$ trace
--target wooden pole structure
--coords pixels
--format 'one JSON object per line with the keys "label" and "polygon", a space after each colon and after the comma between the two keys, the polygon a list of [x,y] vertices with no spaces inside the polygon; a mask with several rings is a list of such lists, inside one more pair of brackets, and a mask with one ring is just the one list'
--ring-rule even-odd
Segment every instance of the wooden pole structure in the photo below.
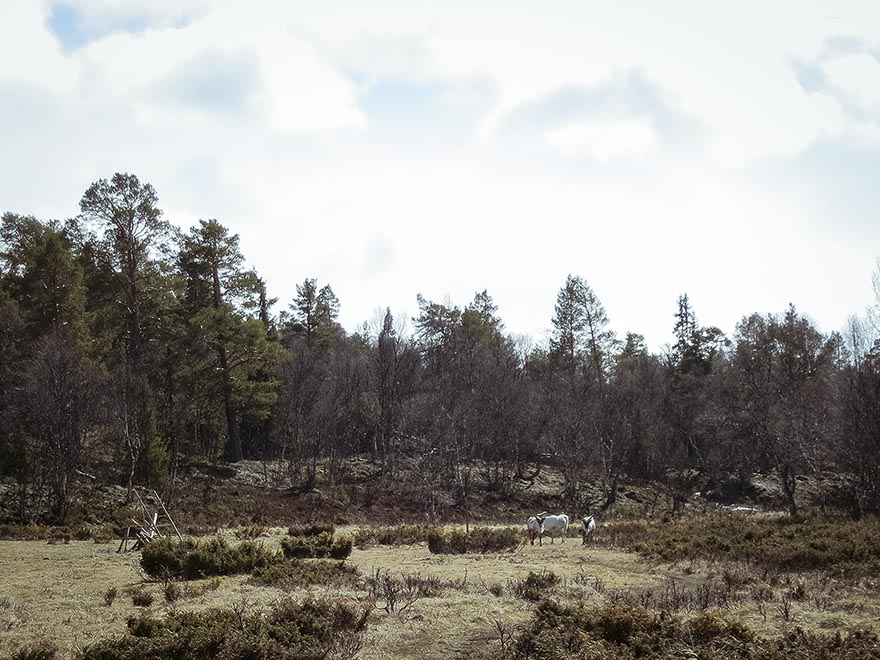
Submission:
{"label": "wooden pole structure", "polygon": [[172,526],[179,539],[179,540],[183,540],[181,535],[175,523],[168,512],[162,500],[159,496],[155,489],[153,493],[160,505],[165,515],[168,519]]}

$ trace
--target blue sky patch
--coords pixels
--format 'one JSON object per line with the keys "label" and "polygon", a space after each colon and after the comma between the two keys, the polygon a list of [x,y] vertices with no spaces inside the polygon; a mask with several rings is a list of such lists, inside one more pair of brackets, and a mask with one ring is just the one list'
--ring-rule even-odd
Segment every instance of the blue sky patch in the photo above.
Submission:
{"label": "blue sky patch", "polygon": [[133,14],[125,16],[110,17],[106,20],[99,22],[88,20],[84,13],[72,4],[61,2],[51,4],[51,12],[46,24],[62,46],[64,53],[70,53],[91,42],[113,33],[120,32],[135,34],[140,34],[150,27],[150,22],[146,16]]}

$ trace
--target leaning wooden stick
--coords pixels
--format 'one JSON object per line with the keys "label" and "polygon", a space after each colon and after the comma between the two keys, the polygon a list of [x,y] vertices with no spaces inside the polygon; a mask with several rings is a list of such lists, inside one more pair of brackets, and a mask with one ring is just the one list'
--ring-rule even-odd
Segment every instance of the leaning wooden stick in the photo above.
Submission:
{"label": "leaning wooden stick", "polygon": [[160,505],[164,513],[168,519],[172,526],[179,539],[183,540],[181,535],[175,523],[165,507],[164,503],[155,490],[153,490],[153,493]]}

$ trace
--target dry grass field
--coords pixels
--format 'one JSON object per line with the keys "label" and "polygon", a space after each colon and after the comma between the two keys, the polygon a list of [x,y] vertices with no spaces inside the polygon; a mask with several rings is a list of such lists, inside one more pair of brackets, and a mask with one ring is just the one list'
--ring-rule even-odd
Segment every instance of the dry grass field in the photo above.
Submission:
{"label": "dry grass field", "polygon": [[[812,630],[833,630],[845,626],[868,626],[880,630],[880,580],[862,577],[843,578],[817,572],[792,574],[763,570],[721,560],[650,561],[637,554],[614,547],[605,536],[585,547],[573,536],[563,543],[521,546],[514,551],[481,555],[432,555],[425,544],[355,548],[347,562],[362,573],[357,584],[345,587],[320,585],[291,590],[295,599],[310,593],[375,602],[359,656],[365,659],[446,658],[478,654],[502,643],[502,637],[527,620],[536,604],[521,589],[528,575],[554,573],[560,579],[540,592],[560,602],[596,604],[626,602],[673,609],[686,617],[713,607],[765,634],[772,635],[797,625]],[[80,541],[51,545],[43,541],[0,541],[0,656],[10,655],[23,646],[43,639],[57,644],[65,657],[98,639],[124,634],[128,618],[146,609],[135,605],[131,595],[146,592],[154,596],[148,608],[154,615],[224,606],[256,611],[269,607],[285,594],[279,588],[253,585],[248,575],[229,576],[178,584],[174,602],[165,599],[165,583],[148,581],[139,566],[140,553],[116,554],[116,545]],[[380,589],[369,590],[370,578],[386,574],[400,578],[409,576],[431,581],[432,589],[410,603],[405,597],[390,609]],[[273,530],[259,542],[275,547],[283,530]]]}

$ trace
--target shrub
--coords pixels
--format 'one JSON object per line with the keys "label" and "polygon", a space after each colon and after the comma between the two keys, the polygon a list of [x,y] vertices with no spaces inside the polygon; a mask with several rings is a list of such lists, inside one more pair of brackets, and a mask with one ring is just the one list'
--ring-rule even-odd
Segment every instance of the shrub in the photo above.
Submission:
{"label": "shrub", "polygon": [[159,539],[151,542],[142,549],[141,566],[148,575],[154,578],[169,576],[180,576],[184,574],[184,568],[188,554],[195,547],[195,543],[191,541],[182,542],[169,539]]}
{"label": "shrub", "polygon": [[729,623],[715,614],[704,617],[697,617],[688,624],[675,615],[668,615],[639,606],[616,604],[589,608],[581,607],[564,607],[549,601],[544,601],[537,606],[530,621],[513,646],[517,657],[567,658],[586,657],[601,659],[644,657],[672,657],[660,654],[660,650],[682,645],[692,648],[699,657],[750,657],[737,652],[754,638],[742,625]]}
{"label": "shrub", "polygon": [[201,596],[208,592],[218,590],[222,583],[222,580],[218,577],[213,577],[213,578],[206,580],[201,584],[195,585],[191,583],[187,584],[185,594],[186,598],[196,598]]}
{"label": "shrub", "polygon": [[91,530],[91,538],[93,542],[98,544],[109,543],[117,538],[115,531],[112,525],[105,525],[98,527]]}
{"label": "shrub", "polygon": [[376,545],[386,545],[390,546],[409,545],[427,541],[430,534],[436,529],[434,526],[422,524],[418,525],[404,525],[358,529],[355,533],[355,544],[360,548]]}
{"label": "shrub", "polygon": [[68,544],[72,538],[71,530],[67,527],[54,527],[56,528],[51,528],[48,534],[48,543],[53,544],[60,544],[58,543]]}
{"label": "shrub", "polygon": [[114,586],[109,588],[103,595],[103,599],[106,606],[111,607],[115,599],[118,594],[118,589]]}
{"label": "shrub", "polygon": [[334,540],[330,547],[330,552],[329,554],[332,559],[343,560],[347,558],[351,553],[353,545],[353,539],[349,536],[344,536]]}
{"label": "shrub", "polygon": [[254,540],[268,534],[268,527],[261,525],[250,525],[248,526],[241,526],[233,532],[237,539],[242,540]]}
{"label": "shrub", "polygon": [[[290,559],[301,559],[314,557],[316,552],[315,548],[318,543],[323,537],[292,536],[282,537],[280,541],[284,557]],[[329,547],[330,539],[320,545],[322,547]]]}
{"label": "shrub", "polygon": [[0,539],[7,540],[48,540],[51,544],[63,543],[67,543],[73,538],[89,538],[89,536],[82,537],[82,529],[78,530],[75,535],[68,526],[48,526],[33,524],[24,525],[10,524],[2,524],[0,527]]}
{"label": "shrub", "polygon": [[311,524],[291,526],[288,530],[288,535],[295,537],[311,537],[329,534],[331,537],[335,532],[335,526],[330,523],[311,523]]}
{"label": "shrub", "polygon": [[152,594],[147,590],[143,588],[139,588],[131,591],[131,595],[132,601],[135,606],[142,607],[148,607],[152,605],[154,598]]}
{"label": "shrub", "polygon": [[290,591],[298,588],[316,585],[339,587],[355,587],[360,581],[361,575],[359,570],[342,562],[319,560],[308,562],[297,560],[291,560],[256,569],[250,580],[250,584],[261,586],[272,586],[286,591]]}
{"label": "shrub", "polygon": [[242,572],[243,562],[238,560],[241,556],[239,550],[245,543],[233,549],[224,538],[216,537],[194,544],[184,559],[183,571],[184,577],[190,578],[203,577],[214,575],[227,575]]}
{"label": "shrub", "polygon": [[432,554],[462,554],[468,552],[468,538],[469,534],[462,530],[453,530],[447,533],[440,529],[435,529],[429,536],[427,541],[429,550]]}
{"label": "shrub", "polygon": [[92,540],[96,543],[108,543],[118,536],[112,524],[104,524],[102,525],[88,525],[77,528],[73,535],[76,540]]}
{"label": "shrub", "polygon": [[41,641],[31,646],[18,650],[10,656],[10,660],[54,660],[58,654],[58,647],[51,642]]}
{"label": "shrub", "polygon": [[48,538],[51,528],[39,526],[34,524],[28,525],[2,524],[0,527],[0,539],[7,540],[40,540]]}
{"label": "shrub", "polygon": [[671,561],[687,559],[731,559],[787,571],[801,571],[831,569],[840,572],[874,572],[880,568],[880,519],[868,518],[858,521],[828,517],[751,518],[738,515],[720,514],[681,521],[670,525],[650,525],[644,538],[630,542],[628,546],[649,556]]}
{"label": "shrub", "polygon": [[796,626],[779,637],[761,636],[744,624],[729,620],[715,609],[688,618],[636,605],[618,603],[591,607],[562,605],[545,599],[536,607],[527,623],[516,637],[482,657],[500,660],[520,660],[527,658],[562,660],[589,658],[593,660],[630,660],[634,658],[677,658],[684,657],[774,660],[844,658],[849,660],[876,659],[880,641],[876,633],[857,628],[841,631],[828,635],[813,633]]}
{"label": "shrub", "polygon": [[353,544],[353,538],[346,536],[334,539],[331,533],[323,532],[315,536],[286,536],[281,539],[282,550],[285,557],[290,559],[321,558],[345,559],[350,555]]}
{"label": "shrub", "polygon": [[175,602],[183,597],[183,590],[179,583],[172,579],[169,579],[163,586],[163,593],[165,601],[169,603]]}
{"label": "shrub", "polygon": [[547,592],[551,590],[559,584],[561,580],[558,575],[550,571],[543,571],[540,573],[529,572],[526,578],[519,580],[508,582],[509,589],[513,595],[519,598],[535,602],[547,596]]}
{"label": "shrub", "polygon": [[521,543],[520,532],[514,528],[475,528],[469,532],[459,529],[445,532],[439,529],[432,530],[428,537],[428,549],[433,554],[454,554],[499,552],[508,550],[518,547]]}
{"label": "shrub", "polygon": [[279,559],[278,553],[268,549],[258,543],[244,542],[232,547],[224,538],[212,538],[205,541],[196,542],[189,540],[159,539],[148,544],[142,551],[141,564],[145,572],[153,578],[177,577],[187,579],[197,579],[217,575],[226,575],[251,572],[256,568],[267,566]]}
{"label": "shrub", "polygon": [[424,577],[419,574],[407,574],[397,577],[387,570],[375,569],[373,573],[367,580],[367,588],[370,599],[383,601],[385,611],[390,614],[400,614],[422,598],[430,598],[439,596],[448,588],[461,587],[460,583],[453,581],[444,581],[435,576]]}
{"label": "shrub", "polygon": [[152,660],[156,658],[186,658],[192,660],[205,660],[216,658],[228,660],[316,660],[329,657],[352,658],[360,647],[357,642],[366,625],[370,609],[342,600],[309,598],[299,603],[285,598],[266,614],[248,612],[246,604],[197,612],[173,612],[160,619],[145,613],[128,620],[128,634],[91,645],[79,653],[78,660],[109,660],[119,658],[130,660]]}
{"label": "shrub", "polygon": [[631,548],[648,537],[652,528],[643,520],[626,520],[624,521],[610,521],[599,525],[592,535],[592,539],[598,543],[604,543],[613,547],[626,547]]}

